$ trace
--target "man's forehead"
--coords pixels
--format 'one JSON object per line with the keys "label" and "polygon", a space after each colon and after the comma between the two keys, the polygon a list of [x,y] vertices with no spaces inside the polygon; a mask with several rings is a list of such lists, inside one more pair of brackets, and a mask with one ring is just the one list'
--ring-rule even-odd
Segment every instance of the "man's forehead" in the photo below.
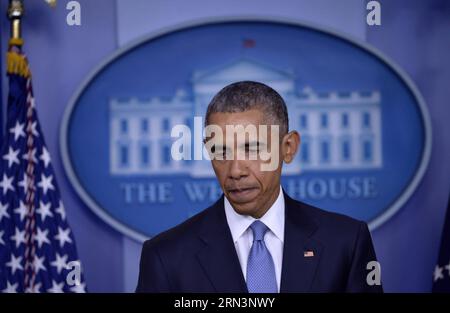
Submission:
{"label": "man's forehead", "polygon": [[220,126],[229,125],[247,125],[252,124],[257,126],[264,123],[264,113],[258,109],[253,109],[240,112],[219,112],[211,113],[209,120],[209,124],[216,124]]}

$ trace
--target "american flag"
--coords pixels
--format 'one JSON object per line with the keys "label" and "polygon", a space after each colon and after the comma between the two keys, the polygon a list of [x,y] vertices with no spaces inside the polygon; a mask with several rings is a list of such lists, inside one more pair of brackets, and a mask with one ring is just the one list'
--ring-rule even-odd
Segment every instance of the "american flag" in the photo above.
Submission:
{"label": "american flag", "polygon": [[450,196],[447,204],[446,219],[445,217],[443,232],[442,230],[441,244],[439,256],[433,274],[433,286],[432,291],[436,293],[450,293]]}
{"label": "american flag", "polygon": [[0,172],[0,292],[84,292],[86,287],[77,255],[74,236],[67,222],[65,210],[61,200],[50,158],[36,113],[28,61],[18,48],[12,47],[8,53],[7,69],[9,80],[9,88],[6,130],[1,149]]}

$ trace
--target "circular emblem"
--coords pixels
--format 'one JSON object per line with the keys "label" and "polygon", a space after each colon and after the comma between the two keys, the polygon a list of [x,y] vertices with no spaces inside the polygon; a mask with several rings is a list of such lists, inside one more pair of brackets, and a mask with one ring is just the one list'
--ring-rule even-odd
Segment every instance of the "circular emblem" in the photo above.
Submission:
{"label": "circular emblem", "polygon": [[208,160],[174,160],[171,155],[171,145],[177,138],[171,137],[171,128],[182,123],[192,129],[192,157],[202,138],[196,138],[194,129],[205,114],[207,105],[216,92],[229,83],[242,80],[252,80],[265,83],[277,90],[284,98],[288,107],[290,127],[299,131],[302,139],[300,150],[294,162],[283,168],[282,184],[286,192],[293,197],[324,209],[345,214],[368,222],[372,229],[380,225],[400,209],[417,187],[428,163],[431,147],[431,130],[428,113],[419,92],[402,70],[373,48],[333,32],[283,20],[228,19],[212,22],[204,21],[154,34],[115,53],[93,72],[75,95],[66,110],[61,129],[61,149],[65,169],[71,182],[83,201],[101,218],[120,231],[138,240],[143,240],[176,225],[210,205],[222,194]]}

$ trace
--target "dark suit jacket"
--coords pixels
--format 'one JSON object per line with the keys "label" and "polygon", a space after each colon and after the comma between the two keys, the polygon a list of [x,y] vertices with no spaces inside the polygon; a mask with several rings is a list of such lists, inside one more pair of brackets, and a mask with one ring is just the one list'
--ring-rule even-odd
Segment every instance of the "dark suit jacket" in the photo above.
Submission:
{"label": "dark suit jacket", "polygon": [[[377,285],[369,286],[366,282],[366,277],[369,272],[366,268],[367,263],[376,259],[369,231],[366,224],[343,215],[327,212],[292,199],[285,194],[285,231],[280,292],[382,292],[382,287]],[[139,278],[136,292],[248,292],[226,218],[222,196],[215,204],[181,224],[145,242],[142,249]],[[314,256],[305,258],[304,251],[313,251]]]}

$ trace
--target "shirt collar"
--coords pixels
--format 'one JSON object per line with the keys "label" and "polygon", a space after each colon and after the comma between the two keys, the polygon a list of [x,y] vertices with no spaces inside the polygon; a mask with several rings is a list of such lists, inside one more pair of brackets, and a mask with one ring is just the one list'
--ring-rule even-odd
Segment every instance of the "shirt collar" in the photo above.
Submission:
{"label": "shirt collar", "polygon": [[[277,238],[284,242],[284,236],[285,206],[284,195],[281,186],[280,187],[279,195],[271,207],[259,220],[264,223]],[[238,240],[256,219],[248,215],[241,215],[236,212],[226,197],[224,197],[224,207],[227,220],[232,236],[234,242],[235,244]]]}

